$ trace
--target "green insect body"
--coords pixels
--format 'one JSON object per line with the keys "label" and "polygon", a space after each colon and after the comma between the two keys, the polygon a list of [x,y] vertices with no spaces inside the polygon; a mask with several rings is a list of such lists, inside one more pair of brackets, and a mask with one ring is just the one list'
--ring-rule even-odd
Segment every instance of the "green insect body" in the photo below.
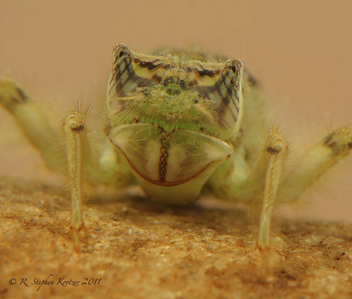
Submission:
{"label": "green insect body", "polygon": [[[285,171],[284,164],[288,151],[286,141],[276,129],[267,125],[263,93],[254,80],[244,69],[242,62],[237,59],[228,59],[218,54],[208,54],[192,49],[181,51],[165,48],[148,55],[132,52],[125,44],[117,44],[113,51],[113,60],[107,91],[107,122],[104,147],[90,142],[85,123],[85,114],[76,109],[65,118],[61,128],[52,126],[46,114],[40,110],[21,87],[8,78],[0,78],[0,104],[12,114],[27,138],[39,151],[50,168],[68,174],[71,184],[72,214],[71,227],[75,249],[80,250],[79,232],[83,226],[82,205],[83,201],[82,182],[87,181],[94,185],[104,184],[116,187],[124,187],[138,182],[150,199],[173,204],[185,204],[193,202],[199,198],[203,191],[210,190],[216,197],[231,201],[250,202],[257,198],[262,207],[257,246],[262,250],[269,248],[269,232],[274,203],[294,200],[321,175],[347,155],[352,148],[352,130],[350,126],[341,127],[329,134],[303,156],[290,172]],[[66,144],[61,143],[63,132]]]}
{"label": "green insect body", "polygon": [[[112,71],[109,79],[107,103],[111,128],[108,134],[112,142],[128,161],[139,183],[150,198],[160,201],[178,204],[188,203],[197,200],[205,183],[218,167],[231,157],[242,145],[234,143],[240,140],[240,132],[244,111],[244,102],[242,92],[243,79],[247,88],[252,85],[248,74],[244,76],[242,63],[238,60],[205,62],[203,58],[192,53],[193,60],[188,60],[187,54],[183,58],[181,52],[172,56],[150,56],[134,54],[127,46],[120,44],[114,49]],[[233,163],[227,163],[225,168],[233,168]],[[217,181],[215,176],[211,181]]]}

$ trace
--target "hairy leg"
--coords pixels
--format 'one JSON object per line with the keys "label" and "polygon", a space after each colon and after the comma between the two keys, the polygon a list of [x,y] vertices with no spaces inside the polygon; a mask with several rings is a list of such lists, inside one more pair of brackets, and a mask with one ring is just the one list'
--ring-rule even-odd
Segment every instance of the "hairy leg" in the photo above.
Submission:
{"label": "hairy leg", "polygon": [[43,111],[35,105],[23,89],[10,79],[3,77],[0,80],[0,103],[14,118],[27,138],[39,151],[50,168],[57,171],[63,171],[67,169],[65,163],[64,147],[62,142],[60,128],[54,128]]}
{"label": "hairy leg", "polygon": [[279,186],[278,195],[278,201],[283,202],[289,202],[297,199],[306,188],[313,184],[315,180],[323,174],[329,169],[341,161],[341,159],[348,155],[352,149],[352,127],[342,127],[328,135],[316,146],[309,151],[297,164],[293,171],[287,175],[287,176]]}

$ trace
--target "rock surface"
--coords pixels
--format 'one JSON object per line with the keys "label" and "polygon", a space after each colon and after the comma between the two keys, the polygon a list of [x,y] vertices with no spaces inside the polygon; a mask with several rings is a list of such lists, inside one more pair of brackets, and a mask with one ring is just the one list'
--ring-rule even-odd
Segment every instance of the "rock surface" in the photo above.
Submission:
{"label": "rock surface", "polygon": [[61,188],[36,182],[16,181],[3,178],[0,182],[0,212],[1,216],[0,241],[0,298],[181,298],[350,298],[352,294],[352,224],[299,221],[276,219],[273,224],[271,240],[272,248],[266,260],[268,265],[264,268],[262,257],[256,246],[258,224],[243,212],[232,209],[207,209],[199,207],[172,207],[158,205],[141,196],[117,195],[110,192],[92,194],[84,208],[85,230],[81,233],[82,253],[74,253],[69,229],[70,205],[68,193]]}

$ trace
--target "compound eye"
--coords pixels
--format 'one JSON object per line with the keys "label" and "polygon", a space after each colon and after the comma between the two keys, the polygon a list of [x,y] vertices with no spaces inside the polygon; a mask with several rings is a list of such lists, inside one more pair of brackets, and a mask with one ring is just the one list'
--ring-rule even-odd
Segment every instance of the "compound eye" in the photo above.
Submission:
{"label": "compound eye", "polygon": [[226,61],[224,65],[223,75],[229,79],[225,79],[225,83],[233,85],[236,89],[238,89],[241,83],[243,72],[243,66],[242,62],[238,59],[231,59],[227,61]]}
{"label": "compound eye", "polygon": [[115,45],[113,52],[113,63],[116,63],[117,61],[130,60],[133,55],[133,53],[128,46],[122,43]]}

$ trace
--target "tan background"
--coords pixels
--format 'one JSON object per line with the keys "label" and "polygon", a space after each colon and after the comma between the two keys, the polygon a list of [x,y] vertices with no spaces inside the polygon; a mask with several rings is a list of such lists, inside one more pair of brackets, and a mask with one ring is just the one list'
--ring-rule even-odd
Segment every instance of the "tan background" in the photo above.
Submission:
{"label": "tan background", "polygon": [[[352,41],[351,37],[352,23],[352,4],[351,0],[327,1],[160,1],[96,1],[22,1],[0,0],[0,75],[7,75],[19,82],[32,95],[63,117],[79,97],[88,101],[94,85],[105,81],[109,70],[111,50],[115,43],[122,42],[139,51],[145,51],[164,44],[180,47],[190,44],[198,44],[204,49],[220,51],[231,57],[239,57],[262,84],[270,96],[276,122],[290,142],[292,157],[296,156],[309,142],[313,144],[326,134],[330,128],[343,124],[351,123],[352,99],[351,77],[352,63]],[[348,158],[345,166],[341,166],[309,193],[302,205],[298,206],[298,214],[307,217],[349,220],[352,209],[351,192],[352,159]],[[40,157],[19,134],[10,117],[0,109],[0,175],[30,179],[47,180],[48,173],[44,171]]]}

